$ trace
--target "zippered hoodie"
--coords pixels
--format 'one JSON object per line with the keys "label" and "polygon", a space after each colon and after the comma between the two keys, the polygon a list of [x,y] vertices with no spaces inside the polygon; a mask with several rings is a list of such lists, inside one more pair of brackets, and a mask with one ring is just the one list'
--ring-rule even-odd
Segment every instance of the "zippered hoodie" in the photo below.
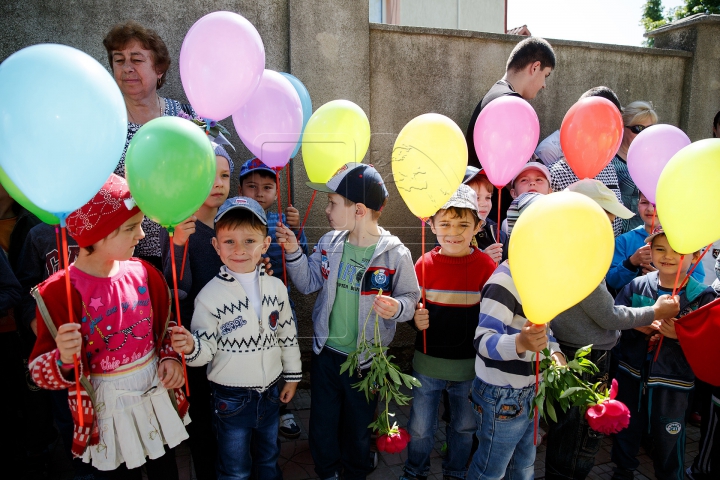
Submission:
{"label": "zippered hoodie", "polygon": [[[636,330],[624,330],[618,347],[612,353],[617,356],[620,369],[640,381],[646,382],[649,387],[661,386],[681,390],[693,389],[695,377],[688,363],[677,339],[664,338],[657,360],[654,359],[656,346],[648,354],[648,336]],[[616,305],[623,305],[633,307],[642,307],[653,305],[658,297],[658,272],[651,272],[644,276],[635,278],[619,293],[615,301]],[[716,299],[716,293],[712,288],[698,282],[691,277],[686,287],[677,293],[680,298],[680,310],[677,319]],[[649,369],[646,369],[646,361],[650,359]]]}
{"label": "zippered hoodie", "polygon": [[185,356],[189,366],[202,366],[210,363],[207,373],[209,381],[226,386],[245,388],[263,391],[275,383],[282,374],[286,382],[299,382],[301,378],[301,361],[296,329],[286,289],[281,280],[265,274],[263,269],[259,269],[259,285],[261,301],[261,314],[259,319],[243,287],[223,265],[219,273],[197,294],[191,326],[195,343],[194,350]]}
{"label": "zippered hoodie", "polygon": [[[410,252],[398,238],[379,226],[380,233],[376,248],[360,283],[360,293],[358,317],[358,344],[359,344],[364,323],[371,311],[375,297],[382,288],[382,295],[391,296],[400,302],[398,310],[393,318],[387,320],[379,318],[380,341],[383,346],[389,345],[395,334],[397,322],[406,322],[413,318],[416,305],[419,300],[420,292]],[[314,327],[313,350],[318,355],[326,343],[329,333],[329,316],[335,300],[338,272],[344,246],[350,231],[331,231],[321,237],[309,258],[304,255],[301,249],[286,255],[286,265],[289,276],[298,290],[304,295],[320,291],[315,304],[312,317]],[[372,343],[374,336],[374,315],[371,314],[365,329],[366,339]],[[367,358],[359,358],[360,368],[368,367],[371,360]]]}

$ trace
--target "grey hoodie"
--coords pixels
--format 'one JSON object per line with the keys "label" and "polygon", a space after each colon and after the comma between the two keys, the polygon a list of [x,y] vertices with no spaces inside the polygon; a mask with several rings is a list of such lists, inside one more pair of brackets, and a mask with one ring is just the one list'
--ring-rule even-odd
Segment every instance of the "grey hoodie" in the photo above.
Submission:
{"label": "grey hoodie", "polygon": [[[380,234],[376,248],[360,283],[360,296],[358,316],[358,331],[362,332],[363,325],[371,310],[374,300],[380,289],[400,302],[399,310],[389,321],[379,317],[380,342],[386,347],[393,339],[397,322],[406,322],[413,318],[416,304],[419,300],[420,292],[410,251],[396,237],[380,227]],[[322,236],[309,258],[304,255],[300,249],[286,256],[286,263],[288,274],[298,290],[305,295],[320,290],[312,314],[314,328],[313,349],[316,354],[320,353],[326,342],[329,332],[329,316],[335,301],[338,271],[348,231],[332,231]],[[369,342],[373,342],[374,330],[374,315],[370,315],[370,319],[365,327],[366,337]],[[364,368],[369,365],[371,359],[360,359],[360,367]]]}
{"label": "grey hoodie", "polygon": [[560,314],[552,320],[551,325],[556,340],[561,344],[568,345],[574,348],[580,348],[593,343],[593,350],[610,350],[617,344],[621,331],[637,327],[650,325],[654,319],[654,311],[652,306],[633,308],[614,305],[614,300],[608,291],[604,279],[595,290],[578,304]]}

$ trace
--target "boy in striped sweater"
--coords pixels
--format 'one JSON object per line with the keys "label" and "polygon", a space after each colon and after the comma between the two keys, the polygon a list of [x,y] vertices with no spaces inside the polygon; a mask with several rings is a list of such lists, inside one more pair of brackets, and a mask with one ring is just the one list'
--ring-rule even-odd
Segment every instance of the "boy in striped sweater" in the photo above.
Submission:
{"label": "boy in striped sweater", "polygon": [[[535,373],[533,352],[539,352],[548,346],[557,363],[565,364],[565,360],[547,325],[538,326],[529,322],[524,315],[521,301],[513,280],[509,261],[505,261],[495,271],[483,288],[478,327],[475,333],[474,345],[477,351],[475,362],[475,378],[472,385],[471,400],[476,418],[479,447],[473,456],[466,479],[495,478],[532,479],[534,475],[535,448],[533,444],[533,417],[529,415],[534,394]],[[525,192],[511,203],[519,205],[519,215],[542,194]]]}
{"label": "boy in striped sweater", "polygon": [[[479,312],[481,289],[495,268],[494,260],[469,242],[481,227],[475,192],[467,184],[462,186],[430,220],[430,226],[440,244],[416,262],[415,270],[426,293],[426,305],[418,304],[412,325],[418,330],[413,361],[413,374],[423,385],[413,390],[413,400],[408,427],[411,437],[402,480],[425,479],[430,472],[430,454],[434,445],[434,435],[437,428],[437,414],[442,392],[448,391],[450,418],[448,429],[448,453],[442,462],[443,479],[464,479],[467,471],[466,465],[471,453],[475,423],[471,406],[467,399],[474,376],[474,363],[475,353],[472,341]],[[426,349],[422,336],[426,336]]]}

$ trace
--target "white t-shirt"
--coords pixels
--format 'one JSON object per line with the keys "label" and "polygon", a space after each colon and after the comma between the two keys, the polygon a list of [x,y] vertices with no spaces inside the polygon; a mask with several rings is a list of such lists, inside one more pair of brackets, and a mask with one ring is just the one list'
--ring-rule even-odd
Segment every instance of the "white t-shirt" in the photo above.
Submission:
{"label": "white t-shirt", "polygon": [[258,318],[261,318],[261,304],[262,300],[260,294],[258,269],[248,273],[238,273],[233,271],[228,268],[227,271],[240,283],[251,302],[252,305]]}

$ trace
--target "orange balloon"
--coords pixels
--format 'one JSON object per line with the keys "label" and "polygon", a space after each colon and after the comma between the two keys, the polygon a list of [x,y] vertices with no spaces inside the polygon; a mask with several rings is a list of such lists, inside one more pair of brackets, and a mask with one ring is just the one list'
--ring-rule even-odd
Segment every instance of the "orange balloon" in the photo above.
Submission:
{"label": "orange balloon", "polygon": [[594,178],[604,169],[616,154],[620,146],[624,127],[621,114],[615,105],[607,99],[600,97],[589,97],[580,100],[571,107],[564,117],[560,131],[560,142],[567,163],[579,178]]}

